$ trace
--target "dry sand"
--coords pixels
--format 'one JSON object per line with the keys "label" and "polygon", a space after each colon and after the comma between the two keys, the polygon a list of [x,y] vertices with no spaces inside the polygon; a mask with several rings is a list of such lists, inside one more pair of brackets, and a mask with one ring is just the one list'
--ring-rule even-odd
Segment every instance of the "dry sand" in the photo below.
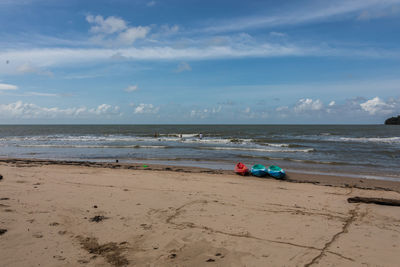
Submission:
{"label": "dry sand", "polygon": [[[0,172],[4,177],[0,182],[0,228],[8,231],[0,231],[0,266],[242,266],[400,266],[400,207],[348,203],[346,199],[352,196],[377,197],[400,199],[400,193],[388,190],[391,186],[385,182],[386,190],[370,190],[355,188],[361,186],[337,180],[332,184],[337,186],[325,186],[307,183],[292,183],[268,179],[236,176],[228,173],[197,169],[194,173],[182,168],[158,167],[148,171],[137,168],[120,168],[122,165],[105,166],[86,164],[51,164],[40,161],[1,161]],[[296,180],[325,184],[324,179],[301,177]],[[385,188],[381,183],[368,181],[368,188]]]}

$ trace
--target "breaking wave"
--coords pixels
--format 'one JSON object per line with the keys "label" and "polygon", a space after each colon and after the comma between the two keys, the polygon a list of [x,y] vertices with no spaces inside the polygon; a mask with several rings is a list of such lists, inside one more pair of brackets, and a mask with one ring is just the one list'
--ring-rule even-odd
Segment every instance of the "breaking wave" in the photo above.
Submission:
{"label": "breaking wave", "polygon": [[313,152],[316,150],[312,148],[300,149],[276,149],[270,148],[272,149],[264,148],[254,148],[236,147],[199,147],[199,149],[218,150],[228,150],[247,151],[267,152],[301,152],[306,153]]}
{"label": "breaking wave", "polygon": [[352,137],[342,137],[338,139],[342,140],[340,141],[351,142],[360,142],[365,143],[369,142],[380,143],[400,143],[400,137],[362,137],[358,138]]}
{"label": "breaking wave", "polygon": [[146,145],[125,145],[127,146],[121,145],[68,145],[48,144],[31,144],[27,145],[17,145],[17,147],[34,147],[55,148],[119,148],[140,149],[145,148],[150,149],[162,149],[169,148],[166,146]]}

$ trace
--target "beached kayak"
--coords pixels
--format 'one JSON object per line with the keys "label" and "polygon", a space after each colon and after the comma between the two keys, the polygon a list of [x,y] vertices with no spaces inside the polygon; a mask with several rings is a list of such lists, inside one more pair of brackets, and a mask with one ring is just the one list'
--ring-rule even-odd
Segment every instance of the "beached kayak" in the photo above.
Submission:
{"label": "beached kayak", "polygon": [[269,176],[276,178],[281,179],[285,177],[285,171],[281,168],[275,165],[272,165],[268,167],[267,171]]}
{"label": "beached kayak", "polygon": [[249,170],[246,166],[246,165],[240,162],[236,164],[235,169],[235,173],[240,174],[238,175],[242,175],[244,176],[249,174]]}
{"label": "beached kayak", "polygon": [[252,175],[260,177],[263,177],[267,175],[267,171],[266,167],[260,164],[255,164],[251,169],[251,171]]}

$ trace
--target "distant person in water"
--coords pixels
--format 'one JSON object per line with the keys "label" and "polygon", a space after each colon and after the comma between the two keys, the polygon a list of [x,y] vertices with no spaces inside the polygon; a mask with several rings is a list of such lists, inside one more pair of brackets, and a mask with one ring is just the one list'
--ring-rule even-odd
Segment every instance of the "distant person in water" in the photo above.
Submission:
{"label": "distant person in water", "polygon": [[203,138],[203,134],[201,132],[199,135],[199,139],[202,139]]}
{"label": "distant person in water", "polygon": [[160,135],[156,132],[154,134],[155,139],[156,138]]}

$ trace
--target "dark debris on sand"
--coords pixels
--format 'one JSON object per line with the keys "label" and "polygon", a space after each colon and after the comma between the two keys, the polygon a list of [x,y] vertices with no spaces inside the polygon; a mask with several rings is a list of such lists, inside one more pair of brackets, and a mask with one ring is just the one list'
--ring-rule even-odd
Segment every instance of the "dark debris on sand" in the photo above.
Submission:
{"label": "dark debris on sand", "polygon": [[77,237],[81,244],[83,248],[91,254],[98,255],[104,257],[107,261],[109,263],[114,266],[120,267],[121,266],[127,266],[130,262],[121,254],[126,250],[126,246],[122,246],[128,244],[126,243],[118,244],[114,242],[110,242],[100,245],[98,242],[97,238],[89,237],[84,238],[84,237],[79,236]]}
{"label": "dark debris on sand", "polygon": [[7,231],[7,229],[0,229],[0,235],[2,235],[6,233]]}
{"label": "dark debris on sand", "polygon": [[357,197],[352,197],[347,199],[348,202],[351,203],[359,203],[374,204],[381,205],[396,206],[400,206],[400,200],[395,199],[377,198],[365,197],[361,197],[355,196]]}
{"label": "dark debris on sand", "polygon": [[3,177],[0,173],[0,180],[4,179],[3,178]]}
{"label": "dark debris on sand", "polygon": [[107,217],[101,215],[97,215],[91,218],[90,219],[91,222],[99,222],[103,220],[107,219]]}

